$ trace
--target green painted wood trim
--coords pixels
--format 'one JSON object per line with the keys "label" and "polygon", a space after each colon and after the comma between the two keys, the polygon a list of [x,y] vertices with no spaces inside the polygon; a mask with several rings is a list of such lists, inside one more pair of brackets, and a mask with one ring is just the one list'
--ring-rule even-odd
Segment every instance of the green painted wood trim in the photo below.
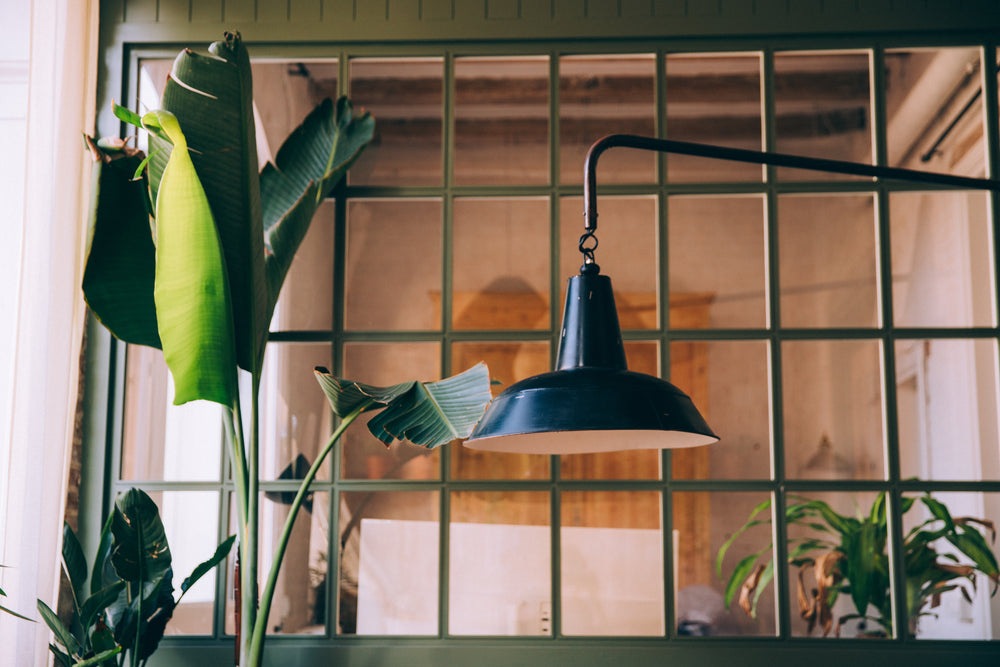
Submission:
{"label": "green painted wood trim", "polygon": [[[809,639],[787,640],[779,644],[766,640],[735,640],[694,638],[672,641],[636,639],[579,640],[540,638],[501,640],[459,640],[383,639],[366,643],[343,637],[333,646],[300,638],[289,651],[291,643],[277,637],[267,640],[268,663],[289,667],[314,667],[318,665],[336,665],[340,667],[369,667],[373,665],[416,667],[551,667],[561,665],[596,667],[641,667],[731,665],[742,667],[774,667],[776,663],[814,667],[884,667],[888,665],[905,665],[909,667],[995,667],[997,663],[997,645],[981,642],[914,642],[904,645],[892,640],[837,640]],[[232,642],[202,642],[191,639],[162,644],[149,663],[149,667],[215,667],[232,663]]]}
{"label": "green painted wood trim", "polygon": [[328,40],[405,41],[584,38],[588,39],[654,37],[658,36],[713,37],[732,35],[871,33],[887,30],[923,33],[941,31],[994,29],[1000,26],[1000,5],[992,0],[730,0],[109,0],[102,2],[102,22],[112,29],[112,40],[120,42],[172,41],[180,36],[198,42],[213,38],[224,27],[239,29],[248,41]]}

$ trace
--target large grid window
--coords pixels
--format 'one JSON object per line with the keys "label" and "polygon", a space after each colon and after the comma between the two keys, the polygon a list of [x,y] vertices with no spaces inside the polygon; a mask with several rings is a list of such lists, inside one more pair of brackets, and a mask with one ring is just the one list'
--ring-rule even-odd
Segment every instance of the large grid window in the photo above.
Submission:
{"label": "large grid window", "polygon": [[[990,195],[616,149],[603,158],[598,174],[602,226],[597,261],[613,281],[631,369],[668,377],[692,397],[722,441],[692,450],[562,456],[512,455],[471,451],[456,443],[432,452],[403,443],[386,450],[358,424],[344,439],[298,520],[270,616],[274,634],[427,638],[535,636],[571,643],[580,637],[796,637],[810,634],[799,612],[799,570],[787,558],[812,530],[789,521],[785,507],[819,499],[842,515],[866,514],[882,493],[888,497],[887,548],[891,565],[890,641],[1000,639],[1000,601],[984,580],[968,601],[954,591],[920,619],[905,609],[903,549],[908,530],[929,517],[919,503],[903,515],[903,502],[929,491],[955,515],[1000,520],[995,229]],[[318,212],[276,309],[263,379],[262,548],[265,568],[292,490],[332,428],[332,418],[310,372],[316,364],[369,384],[438,379],[484,359],[502,386],[549,369],[555,354],[565,280],[580,265],[583,154],[592,141],[615,131],[976,176],[985,176],[998,136],[994,54],[965,47],[677,52],[656,48],[595,52],[482,48],[397,55],[365,50],[303,60],[261,60],[254,65],[260,154],[269,157],[304,114],[323,97],[345,93],[376,116],[376,138],[335,196]],[[168,408],[170,387],[163,361],[150,351],[129,348],[115,489],[139,486],[157,492],[179,572],[206,556],[231,525],[229,477],[213,408]],[[223,637],[233,632],[231,568],[223,579],[204,579],[177,610],[169,632]],[[723,604],[726,581],[742,559],[759,552],[776,577],[762,586],[755,617]],[[168,63],[137,54],[137,91],[153,107]],[[716,567],[720,548],[765,500],[761,524],[739,536]],[[841,638],[871,635],[873,623],[834,623]],[[833,608],[835,620],[853,613],[847,594]]]}

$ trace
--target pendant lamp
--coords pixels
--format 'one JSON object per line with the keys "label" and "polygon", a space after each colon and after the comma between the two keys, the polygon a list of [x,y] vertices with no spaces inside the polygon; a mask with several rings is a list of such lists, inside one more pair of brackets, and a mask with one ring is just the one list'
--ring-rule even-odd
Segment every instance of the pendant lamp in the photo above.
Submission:
{"label": "pendant lamp", "polygon": [[702,446],[719,440],[688,396],[675,386],[654,376],[628,371],[610,278],[602,274],[593,256],[597,246],[596,165],[600,154],[613,147],[623,147],[766,165],[955,187],[1000,191],[1000,181],[767,152],[754,151],[617,133],[600,139],[589,150],[584,168],[585,230],[578,246],[585,259],[578,275],[569,278],[555,370],[519,381],[496,396],[464,445],[474,449],[512,453],[567,454],[638,449],[666,449]]}

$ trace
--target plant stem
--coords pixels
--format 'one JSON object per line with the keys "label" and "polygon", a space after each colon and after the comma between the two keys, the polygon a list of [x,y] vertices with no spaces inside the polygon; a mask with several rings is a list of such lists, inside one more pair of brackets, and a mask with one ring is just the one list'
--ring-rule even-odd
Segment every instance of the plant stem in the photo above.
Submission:
{"label": "plant stem", "polygon": [[254,628],[250,650],[250,660],[246,667],[259,667],[262,663],[263,649],[269,613],[275,590],[279,571],[294,525],[297,514],[309,492],[309,488],[319,471],[325,459],[343,433],[358,416],[376,402],[370,399],[343,418],[326,443],[302,481],[291,505],[281,534],[274,553],[270,569],[262,592],[259,611]]}
{"label": "plant stem", "polygon": [[[224,411],[224,415],[230,447],[229,451],[237,502],[237,530],[239,543],[238,548],[240,564],[239,573],[241,579],[239,588],[244,592],[243,598],[245,606],[249,597],[249,591],[257,592],[255,588],[247,589],[248,569],[245,564],[248,562],[249,544],[250,488],[246,457],[246,452],[238,387],[231,410]],[[244,664],[253,625],[253,613],[247,613],[247,609],[241,606],[240,626],[238,629],[240,645],[238,649],[240,664]]]}
{"label": "plant stem", "polygon": [[238,514],[239,518],[237,530],[240,549],[245,543],[245,535],[243,519],[247,508],[247,473],[244,452],[238,397],[234,405],[228,410],[224,410],[224,419],[229,449],[229,455],[235,487],[235,493],[238,506]]}

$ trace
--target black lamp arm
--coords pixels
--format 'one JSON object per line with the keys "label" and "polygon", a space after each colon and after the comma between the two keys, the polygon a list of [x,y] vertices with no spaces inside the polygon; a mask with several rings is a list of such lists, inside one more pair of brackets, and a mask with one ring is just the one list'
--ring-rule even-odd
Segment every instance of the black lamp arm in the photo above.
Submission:
{"label": "black lamp arm", "polygon": [[599,156],[610,148],[623,147],[763,165],[768,165],[868,177],[885,180],[897,180],[960,188],[1000,191],[1000,180],[975,178],[899,168],[883,167],[860,163],[724,147],[714,145],[663,139],[630,134],[613,134],[601,138],[590,147],[586,158],[584,188],[586,237],[592,238],[597,228],[596,183],[596,167]]}

